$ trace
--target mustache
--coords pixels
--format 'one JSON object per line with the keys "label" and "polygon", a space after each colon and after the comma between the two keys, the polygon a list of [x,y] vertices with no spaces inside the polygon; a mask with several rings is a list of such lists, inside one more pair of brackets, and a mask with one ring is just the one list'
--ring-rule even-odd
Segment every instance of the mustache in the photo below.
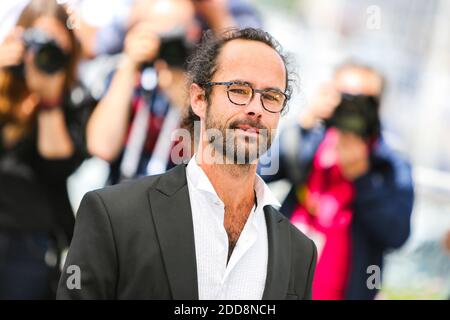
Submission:
{"label": "mustache", "polygon": [[241,125],[247,125],[256,128],[260,130],[262,129],[267,130],[268,133],[269,131],[269,129],[260,122],[252,119],[245,119],[243,120],[236,120],[230,123],[229,128],[230,129],[236,129]]}

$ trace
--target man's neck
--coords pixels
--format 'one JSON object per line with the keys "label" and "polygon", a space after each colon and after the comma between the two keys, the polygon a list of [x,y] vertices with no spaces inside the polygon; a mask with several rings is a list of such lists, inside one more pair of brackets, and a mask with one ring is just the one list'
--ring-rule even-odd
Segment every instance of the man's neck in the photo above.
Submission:
{"label": "man's neck", "polygon": [[[228,262],[236,244],[249,216],[250,212],[256,201],[256,197],[254,189],[254,185],[256,176],[256,164],[248,164],[244,165],[236,164],[228,164],[215,161],[211,158],[207,159],[203,158],[204,153],[200,153],[200,161],[195,160],[205,173],[219,197],[223,202],[225,207],[224,218],[224,227],[227,233],[229,243]],[[198,152],[202,152],[202,146]],[[209,152],[207,154],[212,155]]]}
{"label": "man's neck", "polygon": [[234,211],[243,206],[255,203],[254,185],[256,174],[256,165],[223,164],[218,164],[200,163],[199,165],[203,170],[207,176],[219,197],[224,203],[226,208],[232,211]]}

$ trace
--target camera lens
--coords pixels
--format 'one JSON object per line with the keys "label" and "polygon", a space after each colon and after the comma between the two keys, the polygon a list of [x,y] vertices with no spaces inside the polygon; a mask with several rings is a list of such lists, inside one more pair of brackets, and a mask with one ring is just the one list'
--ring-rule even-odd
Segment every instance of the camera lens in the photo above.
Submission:
{"label": "camera lens", "polygon": [[69,57],[58,44],[58,43],[45,32],[39,29],[32,28],[26,30],[24,33],[24,40],[27,50],[31,50],[35,56],[35,63],[38,69],[48,74],[52,74],[61,70],[69,63]]}
{"label": "camera lens", "polygon": [[51,42],[50,42],[41,46],[35,53],[35,62],[37,67],[41,70],[49,74],[52,74],[64,68],[66,64],[67,60],[66,56],[62,50],[58,46]]}

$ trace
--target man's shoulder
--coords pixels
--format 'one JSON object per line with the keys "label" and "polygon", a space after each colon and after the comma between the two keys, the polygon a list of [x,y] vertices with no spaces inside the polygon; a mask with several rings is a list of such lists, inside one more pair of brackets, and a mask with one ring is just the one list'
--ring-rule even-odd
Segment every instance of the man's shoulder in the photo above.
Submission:
{"label": "man's shoulder", "polygon": [[305,250],[308,251],[312,250],[314,246],[314,242],[307,236],[289,221],[289,219],[285,218],[287,221],[290,230],[293,243],[294,246]]}
{"label": "man's shoulder", "polygon": [[103,188],[91,191],[90,193],[95,193],[101,198],[105,200],[107,199],[112,201],[119,200],[123,201],[124,198],[131,197],[136,195],[145,192],[153,186],[156,185],[155,184],[162,175],[163,174],[158,175],[150,176],[124,181],[118,184],[107,186]]}
{"label": "man's shoulder", "polygon": [[119,184],[88,192],[87,196],[91,196],[94,194],[100,199],[106,207],[125,209],[131,209],[137,205],[141,205],[144,200],[146,204],[148,200],[148,192],[153,188],[160,189],[163,193],[168,186],[173,187],[185,184],[185,176],[184,165],[179,165],[164,173],[125,181]]}
{"label": "man's shoulder", "polygon": [[272,214],[275,215],[276,219],[287,225],[287,228],[289,231],[292,242],[293,245],[298,248],[301,248],[308,251],[312,249],[313,241],[308,237],[294,225],[293,225],[291,221],[279,211],[276,209],[272,207]]}

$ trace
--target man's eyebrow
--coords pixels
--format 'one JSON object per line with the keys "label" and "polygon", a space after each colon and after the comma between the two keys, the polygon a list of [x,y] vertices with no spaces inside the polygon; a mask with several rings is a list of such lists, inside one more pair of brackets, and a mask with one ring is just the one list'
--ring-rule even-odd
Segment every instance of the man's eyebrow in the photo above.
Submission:
{"label": "man's eyebrow", "polygon": [[271,90],[278,91],[282,93],[284,93],[284,91],[277,87],[268,87],[264,89],[267,90]]}
{"label": "man's eyebrow", "polygon": [[[233,79],[235,80],[230,80],[230,82],[236,82],[250,85],[251,87],[255,88],[254,84],[251,82],[239,79]],[[283,93],[284,91],[277,87],[267,87],[262,89],[263,90],[272,90],[279,91]]]}
{"label": "man's eyebrow", "polygon": [[253,87],[253,84],[251,82],[240,79],[235,79],[228,81],[230,82],[234,82],[238,83],[247,84]]}

